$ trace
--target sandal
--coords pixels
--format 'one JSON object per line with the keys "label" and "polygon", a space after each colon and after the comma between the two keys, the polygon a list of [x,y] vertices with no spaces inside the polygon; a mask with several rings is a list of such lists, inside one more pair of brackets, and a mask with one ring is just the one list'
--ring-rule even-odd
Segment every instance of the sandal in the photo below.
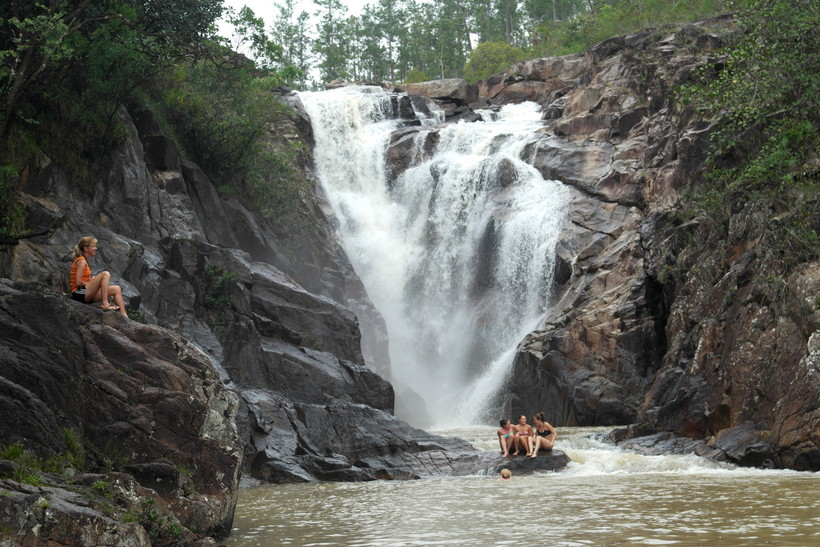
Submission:
{"label": "sandal", "polygon": [[109,304],[105,304],[101,306],[101,310],[104,311],[117,311],[119,310],[119,306]]}

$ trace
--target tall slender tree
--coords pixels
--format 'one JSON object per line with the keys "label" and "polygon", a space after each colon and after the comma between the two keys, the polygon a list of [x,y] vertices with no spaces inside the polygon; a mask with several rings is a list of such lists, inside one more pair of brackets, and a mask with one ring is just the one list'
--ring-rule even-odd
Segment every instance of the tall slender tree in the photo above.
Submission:
{"label": "tall slender tree", "polygon": [[318,20],[316,41],[314,43],[314,50],[318,57],[317,65],[322,79],[326,82],[337,79],[346,79],[350,77],[348,66],[349,60],[348,56],[349,36],[345,25],[347,9],[339,0],[313,0],[318,9],[315,14]]}
{"label": "tall slender tree", "polygon": [[307,79],[311,68],[310,61],[310,43],[308,23],[310,14],[303,10],[297,15],[294,8],[295,0],[279,0],[280,4],[277,4],[278,12],[270,27],[272,41],[281,47],[283,63],[297,67],[301,73],[296,82],[299,87],[304,89],[307,85]]}

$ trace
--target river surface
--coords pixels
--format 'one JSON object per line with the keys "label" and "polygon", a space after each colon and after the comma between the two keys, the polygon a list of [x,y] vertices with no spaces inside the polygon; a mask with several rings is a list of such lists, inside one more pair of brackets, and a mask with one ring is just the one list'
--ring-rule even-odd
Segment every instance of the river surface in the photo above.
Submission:
{"label": "river surface", "polygon": [[[606,428],[559,428],[556,448],[565,451],[573,461],[565,470],[512,477],[508,482],[486,476],[374,482],[273,485],[241,489],[231,537],[225,543],[231,547],[288,545],[307,546],[517,545],[581,546],[594,545],[662,545],[803,546],[820,545],[820,473],[750,469],[714,463],[694,456],[643,456],[620,450],[595,438]],[[494,426],[433,431],[439,434],[465,438],[481,450],[497,450]]]}

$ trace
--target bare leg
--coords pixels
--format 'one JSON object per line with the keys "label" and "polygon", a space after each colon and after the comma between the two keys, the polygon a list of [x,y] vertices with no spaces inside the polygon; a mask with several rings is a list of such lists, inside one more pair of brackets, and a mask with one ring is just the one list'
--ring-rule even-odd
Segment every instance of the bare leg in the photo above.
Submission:
{"label": "bare leg", "polygon": [[86,292],[85,301],[88,302],[100,301],[104,305],[108,304],[108,294],[110,278],[110,273],[107,271],[103,271],[90,279],[86,286]]}
{"label": "bare leg", "polygon": [[536,457],[541,443],[542,437],[536,437],[534,440],[534,447],[532,452],[530,456],[531,458],[535,458]]}
{"label": "bare leg", "polygon": [[119,308],[120,313],[127,317],[127,314],[123,297],[121,287],[117,285],[108,285],[109,292],[113,297],[115,303]]}

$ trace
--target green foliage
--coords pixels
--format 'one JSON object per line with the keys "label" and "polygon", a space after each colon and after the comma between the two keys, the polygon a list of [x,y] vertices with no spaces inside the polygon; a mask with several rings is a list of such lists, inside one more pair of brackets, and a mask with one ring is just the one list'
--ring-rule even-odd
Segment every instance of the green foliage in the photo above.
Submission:
{"label": "green foliage", "polygon": [[183,536],[184,529],[174,515],[170,514],[163,515],[156,509],[156,500],[152,498],[142,498],[140,501],[140,512],[135,519],[131,517],[135,522],[139,522],[148,533],[151,540],[151,544],[156,547],[161,546],[179,545]]}
{"label": "green foliage", "polygon": [[309,15],[306,11],[302,11],[297,14],[295,10],[294,0],[280,0],[277,4],[278,13],[270,28],[272,41],[281,47],[281,62],[283,66],[295,67],[300,75],[293,81],[288,83],[302,89],[307,89],[308,85],[307,78],[310,66],[311,43],[308,34],[308,27]]}
{"label": "green foliage", "polygon": [[16,442],[11,444],[0,447],[0,459],[18,462],[23,458],[26,453],[26,451],[23,446],[20,442]]}
{"label": "green foliage", "polygon": [[557,20],[545,21],[535,27],[530,52],[536,56],[551,56],[582,52],[596,43],[615,36],[637,32],[642,29],[674,23],[692,22],[728,11],[733,3],[725,0],[679,0],[672,2],[665,0],[615,0],[607,2],[594,2],[595,9],[589,10],[576,4],[570,4],[577,11],[571,12],[565,10]]}
{"label": "green foliage", "polygon": [[749,0],[748,7],[738,14],[744,28],[737,43],[730,48],[727,60],[719,65],[707,67],[703,72],[704,83],[695,87],[696,95],[691,95],[693,105],[706,115],[720,116],[720,127],[716,142],[720,154],[728,154],[739,140],[747,141],[778,118],[788,117],[817,121],[820,104],[820,84],[817,77],[820,72],[820,58],[817,54],[816,31],[820,8],[814,0]]}
{"label": "green foliage", "polygon": [[76,469],[83,469],[85,462],[85,452],[82,443],[77,434],[73,429],[67,428],[63,428],[63,434],[65,435],[67,448],[64,456],[67,464]]}
{"label": "green foliage", "polygon": [[105,493],[110,486],[111,484],[110,482],[102,480],[96,480],[92,485],[92,489],[96,490],[102,493]]}
{"label": "green foliage", "polygon": [[272,87],[279,85],[290,85],[304,77],[304,72],[296,65],[289,63],[290,59],[286,59],[282,45],[275,43],[267,34],[264,27],[264,20],[255,16],[254,12],[245,5],[237,15],[231,9],[227,21],[234,26],[234,35],[235,39],[231,46],[235,51],[249,50],[255,61],[255,66],[264,72]]}
{"label": "green foliage", "polygon": [[725,60],[704,69],[701,82],[681,89],[681,101],[716,121],[709,155],[707,176],[710,182],[694,197],[693,202],[701,212],[726,218],[750,204],[760,204],[770,212],[768,240],[786,271],[797,265],[820,257],[818,234],[820,230],[820,188],[817,153],[820,143],[820,64],[816,51],[816,26],[820,9],[815,1],[751,0],[739,15],[743,28],[736,42],[728,50]]}
{"label": "green foliage", "polygon": [[12,461],[18,465],[10,477],[14,481],[35,486],[42,486],[42,480],[40,476],[41,465],[40,461],[35,454],[24,448],[21,443],[17,442],[0,448],[0,459]]}
{"label": "green foliage", "polygon": [[49,508],[50,506],[50,501],[46,498],[43,495],[36,500],[35,505],[38,508],[44,510]]}
{"label": "green foliage", "polygon": [[41,458],[31,451],[25,448],[19,441],[0,448],[0,459],[10,460],[18,465],[11,478],[18,482],[35,485],[42,485],[41,473],[63,473],[67,468],[78,469],[83,469],[84,463],[84,451],[73,430],[67,428],[62,431],[66,437],[67,450],[60,454],[54,455],[46,459]]}
{"label": "green foliage", "polygon": [[431,79],[423,71],[415,69],[408,72],[404,80],[405,83],[415,83],[428,81]]}
{"label": "green foliage", "polygon": [[18,172],[15,167],[3,164],[0,168],[0,243],[12,243],[25,235],[25,212],[19,201],[17,188]]}
{"label": "green foliage", "polygon": [[[53,134],[63,137],[57,148],[71,148],[96,155],[98,150],[83,150],[84,140],[75,138],[85,130],[96,136],[94,143],[99,145],[112,137],[116,109],[131,90],[155,70],[184,58],[197,54],[222,10],[222,0],[181,0],[173,2],[132,2],[128,0],[109,0],[105,2],[86,0],[67,0],[59,2],[7,2],[0,5],[0,105],[0,154],[4,149],[15,123],[34,124],[49,120],[54,122]],[[90,121],[90,128],[81,122],[79,131],[72,131],[77,121]],[[70,105],[81,106],[68,116],[64,109]],[[52,150],[46,151],[55,158]]]}
{"label": "green foliage", "polygon": [[523,0],[524,8],[532,21],[535,25],[539,25],[551,22],[567,21],[588,9],[590,6],[587,0]]}
{"label": "green foliage", "polygon": [[216,311],[223,311],[230,307],[232,301],[231,294],[232,287],[236,282],[238,278],[236,274],[232,272],[226,272],[216,264],[208,263],[205,267],[202,274],[202,281],[204,296],[204,303],[206,308]]}
{"label": "green foliage", "polygon": [[515,63],[526,58],[526,56],[522,50],[502,42],[485,42],[480,44],[472,51],[469,61],[465,67],[464,72],[464,76],[468,81],[475,82],[486,78],[494,74],[501,73]]}
{"label": "green foliage", "polygon": [[290,109],[281,103],[273,89],[282,84],[281,74],[258,70],[246,61],[225,51],[228,60],[221,62],[207,60],[178,66],[175,70],[165,72],[147,87],[148,100],[174,132],[181,148],[210,175],[222,193],[235,197],[246,206],[261,213],[275,225],[282,227],[295,225],[299,222],[297,214],[301,196],[309,188],[299,164],[306,152],[299,140],[272,134],[272,128],[284,128],[292,124]]}

